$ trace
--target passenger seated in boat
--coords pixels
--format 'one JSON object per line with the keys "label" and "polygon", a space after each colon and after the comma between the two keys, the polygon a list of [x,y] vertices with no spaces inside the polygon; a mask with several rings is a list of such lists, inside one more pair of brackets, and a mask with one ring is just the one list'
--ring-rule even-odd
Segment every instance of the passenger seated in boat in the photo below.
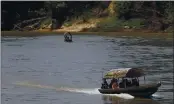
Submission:
{"label": "passenger seated in boat", "polygon": [[132,86],[139,86],[139,81],[135,78],[133,78],[132,81]]}
{"label": "passenger seated in boat", "polygon": [[108,89],[108,84],[106,80],[106,79],[103,78],[103,82],[101,88],[104,89]]}
{"label": "passenger seated in boat", "polygon": [[130,81],[131,80],[125,79],[126,85],[126,87],[131,87],[132,85]]}
{"label": "passenger seated in boat", "polygon": [[119,84],[120,89],[121,88],[123,88],[123,85],[121,81]]}
{"label": "passenger seated in boat", "polygon": [[116,78],[113,78],[110,83],[109,86],[109,88],[112,88],[112,84],[114,83],[115,79]]}
{"label": "passenger seated in boat", "polygon": [[117,79],[116,78],[112,84],[112,89],[118,89],[119,87]]}
{"label": "passenger seated in boat", "polygon": [[122,80],[119,84],[120,89],[121,88],[125,88],[125,79],[123,77]]}
{"label": "passenger seated in boat", "polygon": [[122,88],[130,87],[131,86],[131,82],[130,81],[126,79],[122,79],[122,82],[119,83],[119,87]]}
{"label": "passenger seated in boat", "polygon": [[69,38],[66,34],[65,36],[65,40],[69,40]]}

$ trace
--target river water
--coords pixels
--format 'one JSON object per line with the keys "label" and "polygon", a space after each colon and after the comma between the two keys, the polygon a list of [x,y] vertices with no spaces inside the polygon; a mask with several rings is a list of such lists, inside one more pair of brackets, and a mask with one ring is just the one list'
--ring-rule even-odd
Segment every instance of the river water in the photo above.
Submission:
{"label": "river water", "polygon": [[[173,63],[172,65],[173,50],[172,41],[168,40],[155,38],[127,37],[110,37],[93,35],[73,35],[73,43],[65,43],[62,35],[49,35],[49,36],[27,37],[1,37],[1,62],[1,96],[2,104],[148,104],[173,104]],[[162,85],[156,93],[150,99],[140,98],[136,98],[128,94],[101,95],[97,90],[100,86],[102,73],[114,68],[128,68],[130,67],[141,67],[146,68],[146,83],[161,81]],[[144,79],[141,77],[140,81]]]}

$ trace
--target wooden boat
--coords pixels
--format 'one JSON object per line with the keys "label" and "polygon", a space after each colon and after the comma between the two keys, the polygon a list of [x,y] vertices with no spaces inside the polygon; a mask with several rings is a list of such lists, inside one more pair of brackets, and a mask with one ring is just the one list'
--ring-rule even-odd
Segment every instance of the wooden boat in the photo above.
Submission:
{"label": "wooden boat", "polygon": [[[102,88],[98,89],[100,93],[105,94],[114,94],[127,93],[133,96],[138,97],[149,97],[156,92],[157,92],[158,88],[161,86],[161,82],[156,83],[152,83],[139,85],[135,86],[137,85],[126,86],[126,82],[123,84],[125,85],[124,88],[120,88],[120,86],[117,86],[119,87],[115,89],[111,88]],[[119,80],[119,78],[125,79],[127,78],[131,79],[133,78],[137,78],[138,80],[138,77],[144,76],[144,82],[145,80],[145,75],[143,70],[139,68],[124,68],[120,69],[113,69],[105,74],[103,79],[111,79],[115,78],[115,79]]]}
{"label": "wooden boat", "polygon": [[64,41],[67,42],[72,42],[72,36],[70,32],[66,32],[65,34],[64,32]]}

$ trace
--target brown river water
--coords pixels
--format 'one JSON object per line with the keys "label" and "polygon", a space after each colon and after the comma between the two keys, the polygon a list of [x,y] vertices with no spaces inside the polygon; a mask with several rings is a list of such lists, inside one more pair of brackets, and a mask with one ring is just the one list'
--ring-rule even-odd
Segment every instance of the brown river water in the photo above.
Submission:
{"label": "brown river water", "polygon": [[[93,35],[73,35],[73,43],[65,43],[63,35],[55,35],[49,34],[49,36],[39,36],[27,37],[7,36],[1,37],[1,96],[2,104],[173,104],[173,48],[172,41],[159,38],[124,37],[110,37]],[[136,98],[128,94],[103,95],[98,92],[98,88],[100,88],[101,82],[102,72],[105,72],[113,68],[130,68],[132,67],[141,67],[146,68],[146,79],[147,83],[161,81],[162,85],[156,93],[150,98]],[[144,78],[139,78],[141,82]]]}

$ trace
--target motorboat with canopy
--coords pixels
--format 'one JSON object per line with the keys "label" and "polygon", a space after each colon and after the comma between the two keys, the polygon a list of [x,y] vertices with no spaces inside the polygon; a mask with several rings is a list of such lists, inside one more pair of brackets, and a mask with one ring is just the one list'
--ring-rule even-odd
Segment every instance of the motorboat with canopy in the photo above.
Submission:
{"label": "motorboat with canopy", "polygon": [[[113,69],[105,73],[103,77],[103,81],[102,85],[100,89],[98,89],[100,93],[105,94],[114,94],[127,93],[133,96],[140,97],[149,97],[156,92],[157,92],[158,88],[161,86],[161,82],[153,83],[149,83],[148,85],[145,81],[145,74],[143,69],[141,68],[119,68],[117,69]],[[106,80],[109,80],[107,79],[112,79],[111,83],[115,81],[117,83],[114,89],[113,84],[110,86],[108,85]],[[139,84],[139,77],[143,77],[144,75],[144,84]],[[118,82],[121,81],[120,83]],[[121,79],[123,80],[120,80]]]}
{"label": "motorboat with canopy", "polygon": [[65,34],[64,32],[64,41],[67,42],[72,42],[72,36],[70,32],[66,32]]}

